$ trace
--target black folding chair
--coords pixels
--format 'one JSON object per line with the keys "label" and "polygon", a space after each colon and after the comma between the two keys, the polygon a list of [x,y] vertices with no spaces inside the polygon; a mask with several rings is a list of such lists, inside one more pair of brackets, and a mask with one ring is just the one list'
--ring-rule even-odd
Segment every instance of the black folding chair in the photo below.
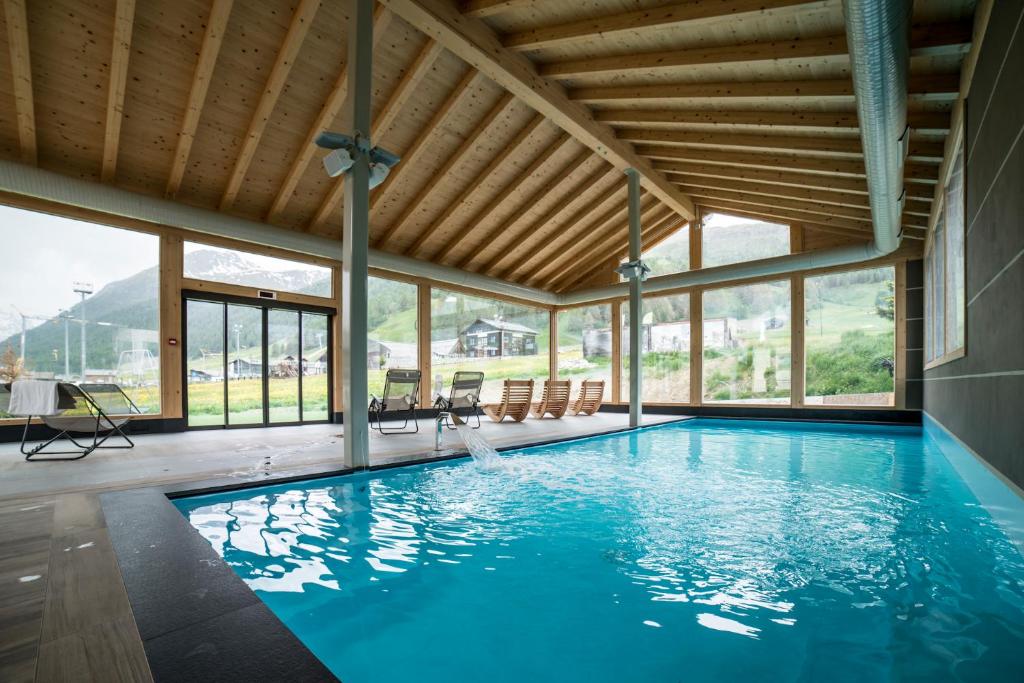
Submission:
{"label": "black folding chair", "polygon": [[[418,433],[419,429],[416,413],[421,375],[419,370],[388,369],[382,398],[373,396],[369,406],[370,426],[383,435],[401,433]],[[382,421],[387,412],[405,418],[402,427],[385,427]],[[412,431],[407,428],[411,419],[415,426]]]}
{"label": "black folding chair", "polygon": [[[465,418],[476,416],[476,425],[472,428],[477,429],[481,426],[479,404],[485,374],[483,372],[469,371],[457,371],[454,376],[449,397],[438,396],[433,407],[439,411]],[[446,424],[450,429],[454,429],[455,425],[446,419]]]}
{"label": "black folding chair", "polygon": [[[27,451],[28,433],[32,417],[27,418],[21,445],[21,452],[27,461],[81,460],[96,449],[129,449],[135,447],[126,430],[133,415],[142,413],[118,385],[107,383],[85,383],[78,385],[63,382],[58,384],[58,405],[61,410],[60,414],[38,416],[49,427],[57,431],[57,435]],[[66,439],[76,446],[76,450],[44,450],[49,446],[62,439]],[[105,443],[112,437],[118,437],[125,443],[117,445]],[[69,457],[53,457],[49,456],[73,456]]]}

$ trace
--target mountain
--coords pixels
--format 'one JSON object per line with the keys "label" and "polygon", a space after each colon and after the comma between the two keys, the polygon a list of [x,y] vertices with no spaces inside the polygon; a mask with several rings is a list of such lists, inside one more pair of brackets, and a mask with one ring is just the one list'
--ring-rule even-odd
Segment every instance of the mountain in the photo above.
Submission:
{"label": "mountain", "polygon": [[[134,357],[147,352],[155,356],[159,353],[158,267],[151,267],[120,280],[108,284],[85,300],[88,369],[114,369],[125,363],[127,351]],[[269,288],[319,295],[330,295],[330,276],[311,270],[266,271],[251,258],[239,253],[212,249],[192,252],[186,255],[186,276],[198,279],[209,279],[243,286]],[[58,315],[28,330],[26,337],[26,367],[37,372],[63,374],[65,361],[65,321]],[[67,339],[69,365],[72,375],[80,372],[81,302],[71,308]],[[200,311],[210,324],[194,319],[194,329],[203,330],[202,339],[193,340],[208,349],[220,345],[219,311]],[[0,318],[0,351],[10,346],[17,352],[20,348],[20,319],[11,315],[12,319]]]}

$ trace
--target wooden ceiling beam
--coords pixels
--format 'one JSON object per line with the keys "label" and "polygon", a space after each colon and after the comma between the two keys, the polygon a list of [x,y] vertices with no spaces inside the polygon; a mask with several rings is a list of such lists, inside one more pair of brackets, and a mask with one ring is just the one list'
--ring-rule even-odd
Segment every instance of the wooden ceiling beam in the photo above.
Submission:
{"label": "wooden ceiling beam", "polygon": [[617,131],[620,137],[632,142],[657,143],[692,146],[709,146],[717,149],[736,147],[751,149],[769,150],[826,152],[851,155],[861,155],[862,150],[860,137],[854,136],[827,136],[779,135],[767,133],[753,134],[638,128],[624,128]]}
{"label": "wooden ceiling beam", "polygon": [[120,131],[123,118],[131,40],[133,31],[135,8],[135,0],[116,0],[107,103],[101,176],[101,182],[112,182],[115,176],[120,140]]}
{"label": "wooden ceiling beam", "polygon": [[[603,162],[599,167],[577,182],[570,188],[560,192],[560,198],[542,215],[527,225],[509,240],[509,246],[501,251],[478,271],[502,279],[511,268],[502,268],[502,264],[514,258],[521,247],[526,246],[538,232],[556,220],[558,216],[589,189],[609,176],[610,172]],[[561,178],[550,188],[549,193],[558,191],[559,183],[565,178]]]}
{"label": "wooden ceiling beam", "polygon": [[[437,127],[451,112],[468,92],[479,74],[475,69],[469,69],[463,76],[420,131],[409,147],[400,154],[401,160],[394,168],[383,183],[371,191],[369,208],[372,216],[383,198],[391,188],[404,173],[405,169],[415,165],[415,161],[424,150],[427,142],[435,132]],[[310,224],[310,230],[318,230],[324,226],[341,206],[344,194],[344,177],[336,179],[321,203]],[[430,69],[422,69],[416,75],[416,81],[408,87],[415,88]],[[381,113],[381,118],[392,116],[386,106]],[[398,102],[392,100],[390,109],[397,109]],[[406,76],[413,75],[411,70]]]}
{"label": "wooden ceiling beam", "polygon": [[294,65],[300,49],[311,26],[319,6],[319,0],[299,0],[299,4],[292,16],[288,31],[278,51],[277,57],[265,84],[247,130],[242,140],[242,144],[218,207],[223,211],[230,210],[240,191],[250,164],[255,155],[263,134]]}
{"label": "wooden ceiling beam", "polygon": [[520,147],[543,123],[545,119],[540,115],[535,115],[487,165],[459,194],[455,199],[445,205],[444,209],[416,238],[403,253],[408,256],[417,256],[428,242],[432,240],[437,232],[446,225],[451,216],[476,192],[497,169],[504,165],[511,156],[518,151]]}
{"label": "wooden ceiling beam", "polygon": [[491,16],[515,9],[526,8],[534,4],[537,0],[467,0],[461,4],[461,10],[464,14],[475,17],[480,18]]}
{"label": "wooden ceiling beam", "polygon": [[445,240],[440,250],[436,251],[432,259],[437,262],[443,261],[472,233],[480,231],[483,223],[510,197],[522,188],[525,183],[531,179],[538,170],[560,151],[572,142],[572,137],[562,131],[554,142],[548,145],[508,183],[493,197],[484,204],[460,230]]}
{"label": "wooden ceiling beam", "polygon": [[[580,274],[606,263],[611,255],[617,249],[616,245],[625,242],[628,238],[629,223],[628,218],[615,223],[611,230],[607,231],[603,237],[596,239],[575,259],[565,268],[546,283],[545,288],[558,292],[580,280]],[[648,233],[653,226],[663,221],[675,218],[667,208],[656,202],[641,213],[642,233]]]}
{"label": "wooden ceiling beam", "polygon": [[[475,69],[469,69],[463,76],[419,132],[414,140],[401,154],[402,160],[393,170],[382,184],[375,189],[370,198],[371,217],[375,215],[384,198],[392,188],[397,186],[399,180],[411,168],[415,168],[422,153],[428,149],[428,144],[446,119],[471,91],[472,87],[481,76]],[[426,75],[429,70],[422,70],[419,76],[411,86],[413,91]],[[398,106],[386,106],[384,110],[386,114],[392,117],[397,113]]]}
{"label": "wooden ceiling beam", "polygon": [[[323,131],[331,129],[340,115],[348,92],[347,81],[348,72],[347,65],[342,62],[339,74],[316,119],[308,131],[296,157],[292,162],[286,175],[278,189],[266,217],[267,222],[273,223],[278,221],[294,195],[296,188],[307,170],[309,165],[317,156],[318,148],[314,141]],[[379,5],[374,10],[373,44],[375,48],[393,19],[394,15]]]}
{"label": "wooden ceiling beam", "polygon": [[[689,148],[669,145],[644,145],[637,148],[640,153],[653,159],[723,164],[722,165],[851,176],[866,177],[862,159],[809,156],[805,154],[766,153]],[[934,185],[937,181],[938,164],[908,161],[905,167],[904,180]]]}
{"label": "wooden ceiling beam", "polygon": [[[655,222],[641,232],[641,253],[653,247],[658,242],[674,233],[688,222],[676,215],[670,215]],[[620,261],[628,255],[628,245],[617,249],[607,258],[596,260],[581,268],[575,270],[576,276],[572,280],[560,285],[556,291],[560,293],[570,290],[585,282],[594,275],[597,270],[607,267],[613,263]]]}
{"label": "wooden ceiling beam", "polygon": [[672,177],[680,184],[712,190],[725,190],[760,195],[832,204],[869,210],[868,194],[836,191],[790,185],[772,184],[686,174],[679,174]]}
{"label": "wooden ceiling beam", "polygon": [[174,198],[179,190],[188,161],[213,73],[224,37],[234,0],[213,0],[192,80],[188,98],[164,195],[169,198]]}
{"label": "wooden ceiling beam", "polygon": [[[582,208],[567,219],[558,231],[558,235],[546,245],[538,249],[530,259],[521,261],[515,268],[505,274],[506,278],[511,277],[518,282],[525,282],[548,270],[552,265],[565,256],[566,251],[576,246],[582,236],[593,232],[593,226],[600,226],[622,211],[626,200],[622,195],[627,187],[625,177],[620,177],[619,181],[607,191],[603,198]],[[523,273],[517,273],[523,267],[527,268]],[[612,173],[619,173],[616,168]]]}
{"label": "wooden ceiling beam", "polygon": [[[848,49],[845,32],[820,37],[798,38],[676,50],[665,50],[556,61],[542,64],[538,70],[541,76],[559,79],[566,79],[595,74],[612,74],[617,75],[691,66],[709,66],[723,64],[750,63],[791,59],[818,59],[848,56]],[[911,55],[953,53],[963,52],[972,41],[972,26],[969,21],[914,25],[911,31]]]}
{"label": "wooden ceiling beam", "polygon": [[523,55],[504,47],[495,32],[479,19],[461,14],[449,0],[381,0],[383,4],[516,96],[619,169],[633,168],[639,173],[643,186],[688,220],[694,216],[692,201],[676,189],[627,143],[619,140],[609,126],[595,121],[591,113],[584,105],[570,100],[561,84],[538,76],[535,65]]}
{"label": "wooden ceiling beam", "polygon": [[523,235],[532,225],[518,231],[512,229],[531,208],[540,204],[555,192],[562,196],[557,204],[567,205],[568,201],[574,198],[581,184],[577,183],[571,190],[563,188],[564,183],[593,156],[591,151],[585,148],[555,173],[553,182],[543,184],[521,200],[518,208],[496,226],[488,229],[487,246],[502,245],[498,256],[490,260],[481,268],[474,268],[472,264],[484,249],[472,250],[456,263],[456,267],[490,274],[494,268],[521,239]]}
{"label": "wooden ceiling beam", "polygon": [[503,37],[502,42],[505,47],[520,50],[529,50],[589,39],[600,39],[619,32],[673,27],[685,24],[696,26],[703,22],[711,21],[748,14],[761,14],[769,10],[805,4],[822,4],[799,0],[695,0],[688,2],[678,2],[654,8],[649,8],[572,21],[508,34]]}
{"label": "wooden ceiling beam", "polygon": [[400,80],[388,100],[381,109],[381,114],[373,121],[371,137],[376,144],[386,134],[408,102],[415,94],[418,87],[434,67],[436,61],[445,50],[435,41],[429,38],[417,56],[413,63]]}
{"label": "wooden ceiling beam", "polygon": [[[699,197],[701,205],[714,206],[723,204],[734,207],[748,206],[747,210],[758,212],[765,216],[770,216],[785,222],[793,222],[808,223],[871,233],[871,220],[869,211],[860,213],[855,210],[775,197],[765,197],[721,190],[711,190],[696,188],[701,191],[694,196]],[[927,224],[927,220],[921,221],[919,217],[910,217],[903,215],[903,227],[920,227]]]}
{"label": "wooden ceiling beam", "polygon": [[38,150],[29,39],[25,0],[4,0],[4,6],[10,62],[12,71],[15,108],[21,160],[27,164],[36,165],[38,160]]}
{"label": "wooden ceiling beam", "polygon": [[[748,98],[762,100],[776,98],[845,98],[852,101],[854,93],[852,79],[813,79],[764,81],[690,82],[618,86],[593,86],[568,89],[568,99],[578,102],[628,101],[700,100],[713,99]],[[955,99],[959,92],[959,75],[955,73],[939,74],[911,75],[908,81],[908,93],[912,95],[928,95],[930,99]]]}
{"label": "wooden ceiling beam", "polygon": [[[705,164],[687,164],[667,161],[654,164],[661,170],[677,181],[688,184],[727,189],[728,185],[717,185],[721,183],[749,186],[763,186],[773,192],[789,193],[794,192],[808,193],[839,194],[855,198],[863,205],[867,205],[868,190],[866,181],[858,178],[796,173]],[[930,205],[932,197],[928,187],[920,184],[907,183],[908,203]]]}
{"label": "wooden ceiling beam", "polygon": [[[801,227],[819,231],[868,241],[872,236],[870,231],[856,230],[833,226],[801,221],[792,221],[769,215],[755,208],[739,206],[716,201],[701,201],[700,206],[713,211],[739,217],[774,223],[784,222],[794,224],[798,223]],[[905,238],[917,240],[923,239],[925,231],[920,229],[904,227],[903,229]]]}
{"label": "wooden ceiling beam", "polygon": [[[688,124],[720,126],[724,125],[733,126],[811,128],[856,131],[860,129],[856,111],[839,112],[793,111],[763,111],[679,110],[671,109],[663,110],[613,109],[595,111],[595,120],[614,125],[624,125],[645,123]],[[945,134],[949,132],[950,118],[949,112],[941,111],[912,112],[908,112],[908,123],[914,130]]]}
{"label": "wooden ceiling beam", "polygon": [[448,173],[464,159],[469,152],[475,150],[481,138],[495,120],[515,102],[515,98],[509,93],[505,92],[453,153],[448,158],[442,166],[431,174],[427,182],[406,205],[399,215],[392,221],[390,226],[373,244],[374,248],[384,249],[411,216],[433,192],[440,183],[447,180]]}

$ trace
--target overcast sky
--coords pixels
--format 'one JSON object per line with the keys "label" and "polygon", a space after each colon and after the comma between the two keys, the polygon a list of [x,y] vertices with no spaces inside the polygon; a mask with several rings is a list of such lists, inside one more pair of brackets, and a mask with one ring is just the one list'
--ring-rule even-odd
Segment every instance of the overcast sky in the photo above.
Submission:
{"label": "overcast sky", "polygon": [[96,292],[106,284],[121,279],[158,263],[158,238],[148,235],[4,206],[0,206],[0,242],[4,256],[0,274],[0,314],[7,316],[13,314],[12,305],[31,315],[52,316],[79,300],[80,296],[72,291],[74,282],[90,282]]}

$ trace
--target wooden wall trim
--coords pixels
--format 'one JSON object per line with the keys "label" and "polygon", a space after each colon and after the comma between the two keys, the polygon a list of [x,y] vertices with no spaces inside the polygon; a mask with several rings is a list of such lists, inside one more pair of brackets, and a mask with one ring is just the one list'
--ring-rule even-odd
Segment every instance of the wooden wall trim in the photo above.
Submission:
{"label": "wooden wall trim", "polygon": [[[183,418],[183,373],[184,351],[182,347],[182,316],[181,303],[183,248],[183,239],[174,235],[162,235],[160,239],[159,260],[159,327],[161,394],[161,416],[168,418]],[[171,344],[172,338],[177,343]]]}

